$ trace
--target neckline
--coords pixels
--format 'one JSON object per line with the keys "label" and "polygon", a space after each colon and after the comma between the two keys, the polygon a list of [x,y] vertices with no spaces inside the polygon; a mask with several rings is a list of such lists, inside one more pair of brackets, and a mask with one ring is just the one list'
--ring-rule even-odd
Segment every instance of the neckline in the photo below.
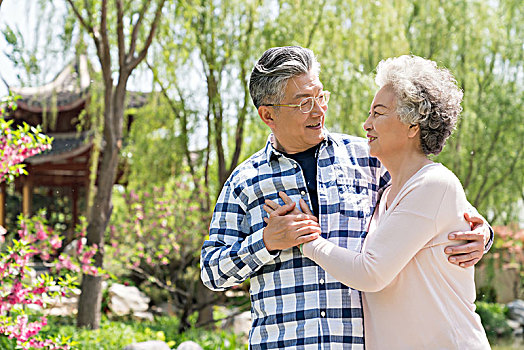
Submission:
{"label": "neckline", "polygon": [[434,166],[438,165],[441,166],[442,164],[435,162],[431,163],[430,163],[423,166],[405,182],[393,200],[392,200],[390,208],[387,207],[387,198],[390,192],[391,186],[390,184],[384,191],[380,200],[379,206],[383,202],[384,211],[382,212],[386,213],[397,202],[399,196],[410,183],[425,169]]}

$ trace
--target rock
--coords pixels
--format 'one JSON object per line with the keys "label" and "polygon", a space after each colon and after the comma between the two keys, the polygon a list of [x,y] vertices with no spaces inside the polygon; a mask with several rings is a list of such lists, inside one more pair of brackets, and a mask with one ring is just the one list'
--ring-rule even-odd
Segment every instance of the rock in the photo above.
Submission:
{"label": "rock", "polygon": [[242,335],[248,335],[251,328],[252,323],[251,320],[251,313],[250,311],[246,311],[236,316],[232,319],[232,322],[231,329],[234,334]]}
{"label": "rock", "polygon": [[517,299],[507,304],[508,309],[509,311],[508,315],[510,319],[519,322],[521,326],[524,326],[524,301],[522,300]]}
{"label": "rock", "polygon": [[521,337],[523,333],[523,326],[517,321],[513,321],[515,320],[508,319],[506,321],[509,327],[511,327],[513,331],[513,336],[516,337]]}
{"label": "rock", "polygon": [[158,314],[172,316],[176,315],[177,309],[172,303],[167,302],[163,302],[157,306],[152,307],[153,311],[154,311]]}
{"label": "rock", "polygon": [[221,307],[219,309],[225,316],[226,314],[226,319],[222,321],[221,328],[226,331],[240,336],[239,340],[248,343],[248,336],[251,329],[252,322],[251,319],[251,311],[246,311],[232,317],[230,316],[238,312],[238,309],[232,309]]}
{"label": "rock", "polygon": [[126,286],[115,282],[108,290],[109,298],[109,309],[115,314],[121,316],[143,312],[148,311],[150,298],[148,297],[134,286]]}
{"label": "rock", "polygon": [[192,341],[185,341],[178,346],[176,350],[203,350],[203,348],[198,344]]}
{"label": "rock", "polygon": [[[58,316],[69,316],[77,314],[78,299],[81,293],[81,290],[77,288],[71,290],[71,293],[67,297],[63,296],[58,296],[54,298],[46,297],[43,298],[47,315]],[[58,290],[58,285],[50,288],[51,291],[55,291]]]}
{"label": "rock", "polygon": [[171,350],[169,346],[165,342],[161,341],[148,341],[144,342],[132,344],[131,344],[123,348],[123,350]]}
{"label": "rock", "polygon": [[132,316],[134,319],[141,320],[154,321],[154,318],[153,313],[146,311],[136,311],[134,312],[133,312]]}
{"label": "rock", "polygon": [[[78,243],[78,239],[72,240],[69,244],[64,247],[63,252],[71,256],[77,256],[76,250],[77,250]],[[87,242],[87,238],[86,237],[82,237],[81,239],[82,245],[84,245],[85,246]]]}

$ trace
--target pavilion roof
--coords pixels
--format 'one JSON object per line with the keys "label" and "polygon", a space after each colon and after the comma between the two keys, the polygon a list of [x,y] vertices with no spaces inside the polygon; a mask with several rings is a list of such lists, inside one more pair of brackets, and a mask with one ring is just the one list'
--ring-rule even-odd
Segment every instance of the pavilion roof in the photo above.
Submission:
{"label": "pavilion roof", "polygon": [[51,149],[34,156],[26,159],[26,162],[30,164],[55,163],[70,159],[84,153],[92,147],[92,137],[90,132],[83,132],[81,133],[65,133],[49,134],[49,136],[53,137],[52,145]]}
{"label": "pavilion roof", "polygon": [[81,55],[69,64],[58,74],[54,80],[49,83],[42,86],[34,87],[10,87],[10,91],[22,97],[17,102],[18,107],[35,113],[39,113],[45,110],[51,110],[55,108],[59,111],[71,110],[84,102],[88,95],[90,83],[90,77],[88,69],[87,56]]}

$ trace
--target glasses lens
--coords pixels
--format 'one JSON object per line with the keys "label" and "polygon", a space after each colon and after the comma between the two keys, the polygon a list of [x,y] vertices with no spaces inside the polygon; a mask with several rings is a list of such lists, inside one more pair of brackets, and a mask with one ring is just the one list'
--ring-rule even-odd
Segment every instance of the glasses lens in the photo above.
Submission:
{"label": "glasses lens", "polygon": [[323,102],[325,106],[329,101],[330,97],[330,92],[328,91],[324,91],[323,96]]}
{"label": "glasses lens", "polygon": [[303,99],[300,104],[300,108],[301,112],[305,113],[309,113],[313,108],[313,97],[309,97],[304,99]]}
{"label": "glasses lens", "polygon": [[314,99],[316,100],[318,104],[322,107],[326,106],[329,101],[330,93],[331,92],[325,91],[322,94],[317,97],[309,97],[302,100],[300,104],[300,108],[301,112],[306,113],[308,113],[313,109],[314,105]]}

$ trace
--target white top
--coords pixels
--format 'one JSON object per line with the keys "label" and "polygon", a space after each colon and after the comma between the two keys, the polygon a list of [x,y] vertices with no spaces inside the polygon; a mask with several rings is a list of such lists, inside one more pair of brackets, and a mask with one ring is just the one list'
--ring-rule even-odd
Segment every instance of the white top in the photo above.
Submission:
{"label": "white top", "polygon": [[474,267],[462,268],[448,262],[444,249],[446,245],[462,243],[449,241],[447,235],[454,231],[467,231],[471,228],[462,216],[469,206],[460,182],[455,175],[441,164],[433,163],[423,167],[406,182],[386,211],[386,191],[370,223],[370,229],[360,253],[339,247],[328,240],[320,238],[304,245],[303,252],[339,281],[353,288],[363,291],[363,300],[366,349],[491,349],[479,318],[475,311]]}

